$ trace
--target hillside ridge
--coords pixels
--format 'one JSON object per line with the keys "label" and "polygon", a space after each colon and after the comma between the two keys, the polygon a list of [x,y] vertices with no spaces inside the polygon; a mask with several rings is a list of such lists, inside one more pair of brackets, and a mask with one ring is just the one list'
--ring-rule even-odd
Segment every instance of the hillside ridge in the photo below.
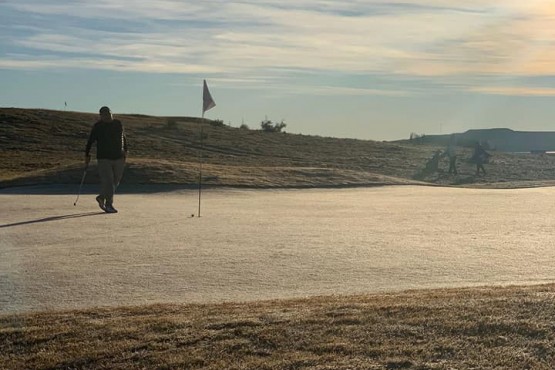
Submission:
{"label": "hillside ridge", "polygon": [[[274,187],[315,187],[426,184],[503,187],[540,186],[555,180],[555,160],[553,156],[521,155],[495,152],[486,176],[475,176],[473,164],[467,162],[471,155],[471,148],[458,147],[459,161],[459,176],[451,176],[446,173],[446,162],[441,162],[438,172],[426,173],[425,166],[435,151],[445,149],[444,144],[414,141],[392,142],[337,138],[285,133],[270,133],[259,130],[230,127],[218,121],[202,120],[197,117],[168,117],[133,114],[117,114],[125,126],[130,148],[130,157],[123,181],[128,184],[178,184],[191,187],[198,182],[198,165],[203,162],[203,183],[209,186]],[[84,149],[90,130],[98,115],[90,113],[38,109],[0,108],[0,187],[41,184],[79,183],[83,170]],[[98,181],[93,164],[84,182],[93,184]],[[202,146],[200,138],[201,124],[203,133]]]}

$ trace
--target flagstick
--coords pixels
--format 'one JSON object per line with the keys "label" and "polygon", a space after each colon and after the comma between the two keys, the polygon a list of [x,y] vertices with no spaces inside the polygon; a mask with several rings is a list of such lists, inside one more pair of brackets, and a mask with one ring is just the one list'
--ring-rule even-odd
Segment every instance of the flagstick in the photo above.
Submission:
{"label": "flagstick", "polygon": [[208,87],[205,80],[203,80],[203,106],[201,123],[200,140],[199,163],[199,198],[198,213],[198,217],[202,216],[201,215],[201,202],[202,180],[202,161],[203,139],[203,133],[204,121],[205,121],[204,117],[204,113],[208,110],[212,108],[216,105],[209,92]]}
{"label": "flagstick", "polygon": [[204,116],[204,111],[202,114],[201,126],[200,137],[200,142],[199,163],[199,191],[198,212],[198,217],[201,217],[201,203],[202,181],[202,158],[203,142],[203,138]]}

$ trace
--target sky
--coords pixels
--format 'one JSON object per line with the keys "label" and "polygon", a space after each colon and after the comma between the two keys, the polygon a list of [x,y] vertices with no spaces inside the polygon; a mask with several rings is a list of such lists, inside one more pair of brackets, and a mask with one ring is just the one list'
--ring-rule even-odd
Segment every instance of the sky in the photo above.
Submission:
{"label": "sky", "polygon": [[555,131],[555,2],[551,0],[404,0],[400,1],[324,0],[200,0],[0,0],[0,107],[64,109],[96,113],[102,104],[110,106],[114,114],[133,113],[163,116],[202,116],[202,80],[206,80],[217,106],[204,114],[207,119],[219,119],[234,127],[244,124],[256,130],[264,119],[287,123],[286,132],[314,135],[377,140],[406,139],[412,134],[444,134],[482,128],[504,127],[524,131]]}

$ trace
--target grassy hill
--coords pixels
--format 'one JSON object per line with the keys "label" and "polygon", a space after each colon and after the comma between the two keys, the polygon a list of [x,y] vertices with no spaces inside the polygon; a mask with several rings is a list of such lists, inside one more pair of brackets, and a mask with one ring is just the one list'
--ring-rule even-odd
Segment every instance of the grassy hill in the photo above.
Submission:
{"label": "grassy hill", "polygon": [[[203,159],[203,184],[218,186],[277,187],[307,187],[356,186],[423,183],[449,185],[510,187],[548,184],[555,179],[555,158],[551,156],[517,155],[494,153],[493,163],[487,166],[488,175],[475,177],[473,165],[464,161],[471,156],[470,149],[460,147],[459,176],[446,175],[447,161],[440,163],[440,172],[425,174],[423,169],[435,150],[445,148],[436,144],[421,144],[414,142],[383,142],[267,132],[229,127],[208,120],[204,123],[194,117],[159,117],[140,115],[116,115],[125,125],[130,147],[130,158],[123,182],[130,184],[174,184],[194,186],[198,181],[199,157]],[[97,114],[34,109],[0,108],[0,187],[30,184],[79,182],[83,171],[83,154],[89,130],[97,119]],[[86,183],[97,183],[94,163],[86,179]],[[204,133],[202,147],[200,140],[201,125]]]}

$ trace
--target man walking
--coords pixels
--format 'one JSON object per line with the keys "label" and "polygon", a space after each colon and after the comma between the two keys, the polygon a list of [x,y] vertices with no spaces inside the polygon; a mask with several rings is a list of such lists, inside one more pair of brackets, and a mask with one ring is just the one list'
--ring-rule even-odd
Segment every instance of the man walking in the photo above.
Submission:
{"label": "man walking", "polygon": [[476,175],[479,175],[481,169],[484,175],[487,174],[483,165],[484,163],[488,163],[489,161],[489,157],[492,155],[487,152],[486,151],[479,142],[476,142],[473,155],[472,155],[471,159],[475,164],[476,162]]}
{"label": "man walking", "polygon": [[449,161],[449,168],[448,173],[451,174],[457,175],[458,174],[456,166],[457,157],[456,148],[456,139],[454,135],[452,135],[450,141],[450,142],[444,154],[448,157]]}
{"label": "man walking", "polygon": [[90,150],[93,143],[96,142],[96,155],[101,186],[100,194],[96,197],[99,207],[107,213],[115,213],[119,212],[113,206],[113,199],[115,191],[122,177],[128,150],[127,146],[127,142],[122,123],[113,117],[109,107],[103,106],[99,110],[100,117],[91,130],[85,151],[85,164],[88,165],[90,161]]}

